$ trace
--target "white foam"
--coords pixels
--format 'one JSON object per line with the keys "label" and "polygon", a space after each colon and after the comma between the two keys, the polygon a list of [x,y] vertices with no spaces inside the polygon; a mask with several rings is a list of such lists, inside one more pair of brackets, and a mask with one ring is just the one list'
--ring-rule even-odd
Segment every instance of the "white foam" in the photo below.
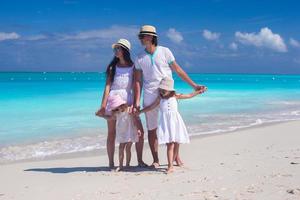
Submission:
{"label": "white foam", "polygon": [[96,136],[94,137],[85,137],[65,139],[61,140],[49,141],[45,141],[33,144],[16,146],[12,146],[4,147],[0,149],[0,163],[5,163],[5,162],[21,160],[27,159],[38,158],[44,158],[48,156],[59,155],[69,153],[81,152],[92,151],[98,149],[105,148],[105,136]]}

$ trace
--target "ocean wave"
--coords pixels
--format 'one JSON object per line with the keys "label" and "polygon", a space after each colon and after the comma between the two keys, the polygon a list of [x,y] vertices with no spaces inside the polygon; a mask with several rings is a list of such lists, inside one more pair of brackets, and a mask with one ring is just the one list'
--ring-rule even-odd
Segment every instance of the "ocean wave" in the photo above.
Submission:
{"label": "ocean wave", "polygon": [[105,144],[106,138],[100,135],[93,137],[91,136],[87,137],[71,138],[59,140],[49,141],[45,141],[33,144],[21,145],[17,145],[4,147],[0,149],[0,163],[4,163],[23,160],[30,159],[42,159],[46,157],[57,155],[72,153],[81,152],[91,151],[103,148],[105,148]]}
{"label": "ocean wave", "polygon": [[300,120],[300,111],[288,111],[290,112],[276,113],[268,113],[254,114],[250,115],[250,114],[215,115],[209,116],[211,115],[201,115],[197,116],[202,120],[199,124],[194,124],[187,127],[191,135],[201,135],[214,134],[230,132],[238,130],[257,126],[266,124]]}
{"label": "ocean wave", "polygon": [[[300,120],[300,110],[293,110],[291,111],[269,113],[253,114],[251,115],[246,113],[234,114],[205,114],[193,116],[193,120],[184,120],[187,122],[188,130],[191,136],[224,133],[257,126],[265,124],[289,121]],[[52,156],[81,152],[86,152],[105,148],[106,141],[106,137],[105,133],[100,135],[88,136],[81,137],[47,141],[31,144],[7,146],[0,148],[0,163],[6,163],[23,160],[32,159],[43,159]]]}

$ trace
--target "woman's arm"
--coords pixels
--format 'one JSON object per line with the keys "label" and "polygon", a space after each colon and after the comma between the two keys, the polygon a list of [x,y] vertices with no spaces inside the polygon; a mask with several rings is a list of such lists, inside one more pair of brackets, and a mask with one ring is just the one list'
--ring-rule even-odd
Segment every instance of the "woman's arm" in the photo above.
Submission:
{"label": "woman's arm", "polygon": [[159,105],[160,101],[160,97],[158,96],[156,100],[150,105],[145,107],[141,110],[140,111],[139,113],[142,113],[147,112],[155,108]]}
{"label": "woman's arm", "polygon": [[113,115],[99,115],[95,114],[98,116],[103,118],[107,120],[116,120],[116,117]]}
{"label": "woman's arm", "polygon": [[108,77],[107,77],[105,86],[104,91],[102,96],[102,100],[100,109],[96,112],[98,116],[99,115],[103,115],[105,114],[105,110],[107,103],[108,98],[111,86],[110,74]]}
{"label": "woman's arm", "polygon": [[177,94],[175,95],[176,99],[188,99],[198,95],[204,92],[206,90],[197,90],[193,92],[188,94]]}

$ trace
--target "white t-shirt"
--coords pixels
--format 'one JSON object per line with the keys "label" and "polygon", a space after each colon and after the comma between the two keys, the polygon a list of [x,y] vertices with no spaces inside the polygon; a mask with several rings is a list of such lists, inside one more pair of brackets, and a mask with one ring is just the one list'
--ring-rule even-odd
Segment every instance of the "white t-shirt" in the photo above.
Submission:
{"label": "white t-shirt", "polygon": [[155,51],[153,54],[149,54],[149,53],[145,51],[139,54],[135,61],[135,68],[138,70],[142,70],[143,74],[143,81],[144,97],[153,94],[157,94],[157,91],[160,83],[163,78],[167,77],[172,78],[172,71],[170,67],[170,64],[175,61],[175,59],[172,53],[168,48],[160,46],[157,46]]}

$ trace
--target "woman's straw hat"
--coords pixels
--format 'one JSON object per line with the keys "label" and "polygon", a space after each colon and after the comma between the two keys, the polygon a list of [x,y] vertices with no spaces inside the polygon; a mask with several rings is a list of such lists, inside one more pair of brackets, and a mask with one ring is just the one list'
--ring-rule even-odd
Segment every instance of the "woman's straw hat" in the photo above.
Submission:
{"label": "woman's straw hat", "polygon": [[159,88],[164,90],[171,91],[175,91],[174,88],[174,80],[168,77],[166,77],[162,79],[160,83]]}
{"label": "woman's straw hat", "polygon": [[121,46],[127,50],[130,51],[131,47],[131,45],[129,41],[125,39],[119,39],[117,43],[112,44],[112,46],[113,50],[116,46]]}
{"label": "woman's straw hat", "polygon": [[156,36],[157,38],[156,28],[153,26],[149,25],[146,25],[142,26],[140,30],[139,35],[149,35]]}

